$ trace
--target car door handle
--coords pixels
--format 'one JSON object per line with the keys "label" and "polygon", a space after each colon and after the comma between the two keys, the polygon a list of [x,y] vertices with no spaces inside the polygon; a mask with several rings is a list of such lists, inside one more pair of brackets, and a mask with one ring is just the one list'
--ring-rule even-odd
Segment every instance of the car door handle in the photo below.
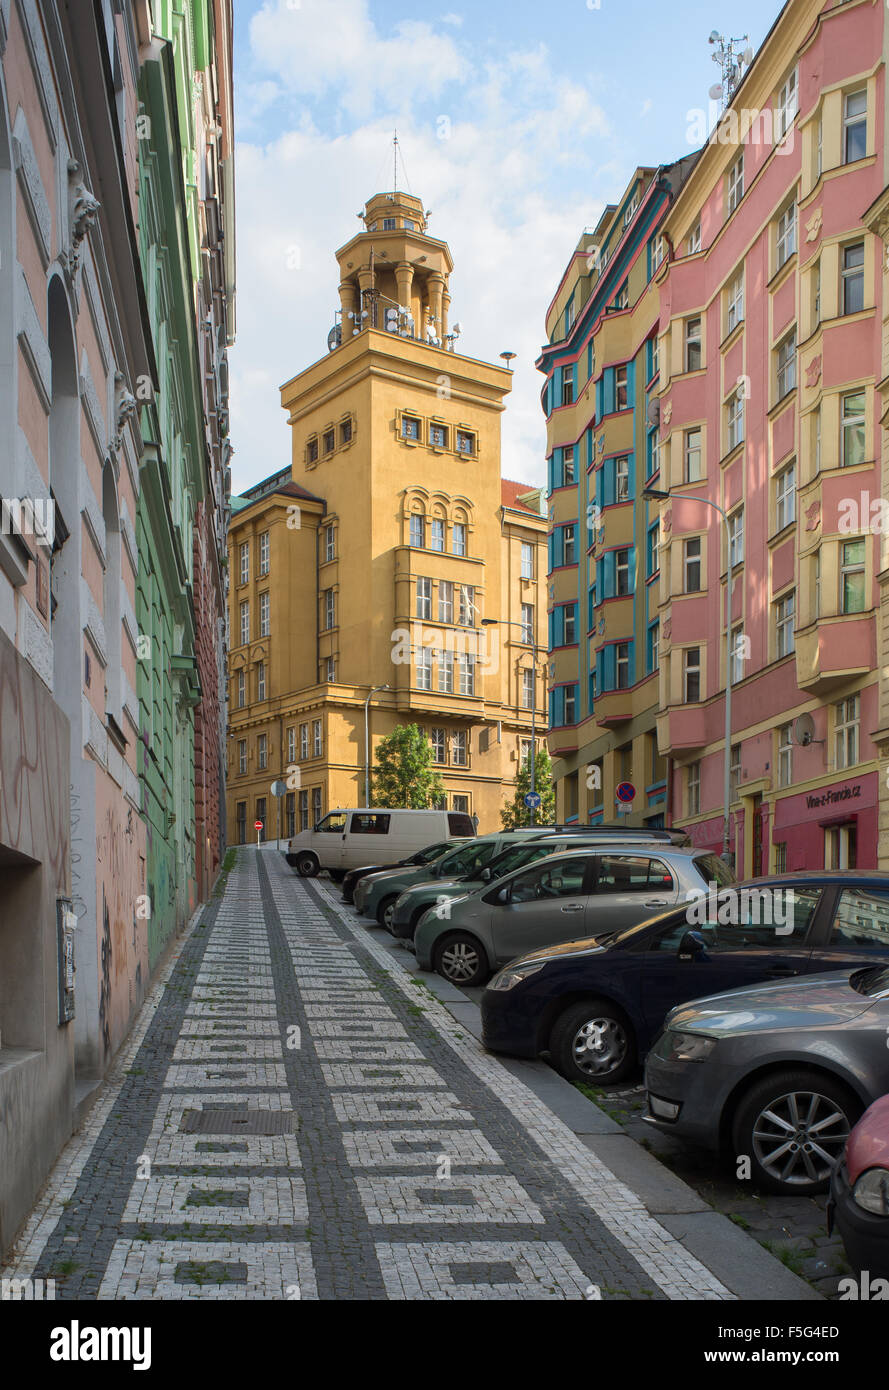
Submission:
{"label": "car door handle", "polygon": [[668,904],[666,899],[654,899],[652,900],[646,900],[644,904],[646,906],[667,906]]}
{"label": "car door handle", "polygon": [[569,904],[561,906],[561,911],[564,913],[575,912],[579,912],[583,911],[583,904]]}
{"label": "car door handle", "polygon": [[768,972],[770,976],[779,977],[790,977],[800,974],[800,970],[792,967],[783,967],[777,966],[772,968]]}

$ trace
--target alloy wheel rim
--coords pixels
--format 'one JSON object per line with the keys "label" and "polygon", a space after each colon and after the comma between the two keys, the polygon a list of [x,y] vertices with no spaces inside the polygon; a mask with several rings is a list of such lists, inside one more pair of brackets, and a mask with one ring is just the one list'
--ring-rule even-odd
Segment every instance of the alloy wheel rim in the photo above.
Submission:
{"label": "alloy wheel rim", "polygon": [[625,1058],[628,1044],[625,1031],[614,1018],[603,1017],[587,1020],[575,1033],[572,1045],[572,1053],[575,1063],[580,1070],[590,1075],[601,1075],[615,1069]]}
{"label": "alloy wheel rim", "polygon": [[446,976],[456,982],[464,982],[475,974],[479,965],[479,956],[477,950],[466,942],[456,942],[446,947],[442,954],[442,968]]}
{"label": "alloy wheel rim", "polygon": [[822,1182],[829,1177],[849,1135],[851,1125],[840,1107],[827,1097],[817,1092],[793,1091],[777,1097],[759,1112],[753,1127],[753,1149],[758,1162],[769,1176],[788,1185],[809,1186]]}
{"label": "alloy wheel rim", "polygon": [[384,910],[383,915],[383,924],[385,928],[389,929],[393,926],[395,908],[394,903],[390,903]]}

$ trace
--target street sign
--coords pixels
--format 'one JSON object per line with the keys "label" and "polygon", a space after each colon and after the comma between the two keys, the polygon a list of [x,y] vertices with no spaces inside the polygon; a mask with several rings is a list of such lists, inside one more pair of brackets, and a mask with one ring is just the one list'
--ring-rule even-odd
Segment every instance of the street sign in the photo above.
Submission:
{"label": "street sign", "polygon": [[528,792],[524,797],[524,805],[530,809],[537,809],[540,807],[542,798],[540,794],[535,792]]}
{"label": "street sign", "polygon": [[616,797],[619,802],[632,802],[636,794],[636,790],[633,784],[629,782],[621,782],[616,789]]}
{"label": "street sign", "polygon": [[256,820],[254,823],[254,827],[257,831],[262,830],[263,826],[263,822],[260,820]]}
{"label": "street sign", "polygon": [[271,784],[271,793],[273,796],[280,797],[285,795],[287,790],[286,784],[283,780],[279,779]]}

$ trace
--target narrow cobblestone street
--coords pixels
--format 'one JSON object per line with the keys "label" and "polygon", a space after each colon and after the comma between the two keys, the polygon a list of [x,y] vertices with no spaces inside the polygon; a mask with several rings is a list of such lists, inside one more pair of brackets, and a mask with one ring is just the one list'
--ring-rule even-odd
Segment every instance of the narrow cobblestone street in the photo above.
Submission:
{"label": "narrow cobblestone street", "polygon": [[441,1004],[362,928],[353,926],[328,884],[296,879],[278,854],[242,849],[223,891],[198,919],[155,989],[108,1089],[62,1157],[3,1274],[56,1280],[57,1299],[581,1299],[585,1298],[728,1299],[734,1296],[648,1213],[640,1200],[526,1086],[486,1053]]}

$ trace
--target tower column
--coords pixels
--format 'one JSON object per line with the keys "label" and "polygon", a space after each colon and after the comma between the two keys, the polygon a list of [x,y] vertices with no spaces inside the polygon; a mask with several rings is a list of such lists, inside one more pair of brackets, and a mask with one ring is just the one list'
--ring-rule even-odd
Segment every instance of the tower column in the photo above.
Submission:
{"label": "tower column", "polygon": [[434,321],[437,336],[442,337],[442,303],[445,284],[444,276],[440,273],[434,272],[428,277],[428,291],[429,307]]}
{"label": "tower column", "polygon": [[408,262],[404,261],[396,264],[395,269],[395,274],[399,304],[411,311],[411,300],[413,280],[413,266]]}
{"label": "tower column", "polygon": [[442,294],[442,308],[441,313],[442,317],[441,328],[441,334],[443,340],[448,332],[448,319],[451,297],[446,287]]}
{"label": "tower column", "polygon": [[353,335],[353,331],[358,325],[348,318],[349,312],[356,313],[358,305],[358,298],[355,283],[349,279],[340,283],[339,290],[342,314],[342,343],[348,342]]}

